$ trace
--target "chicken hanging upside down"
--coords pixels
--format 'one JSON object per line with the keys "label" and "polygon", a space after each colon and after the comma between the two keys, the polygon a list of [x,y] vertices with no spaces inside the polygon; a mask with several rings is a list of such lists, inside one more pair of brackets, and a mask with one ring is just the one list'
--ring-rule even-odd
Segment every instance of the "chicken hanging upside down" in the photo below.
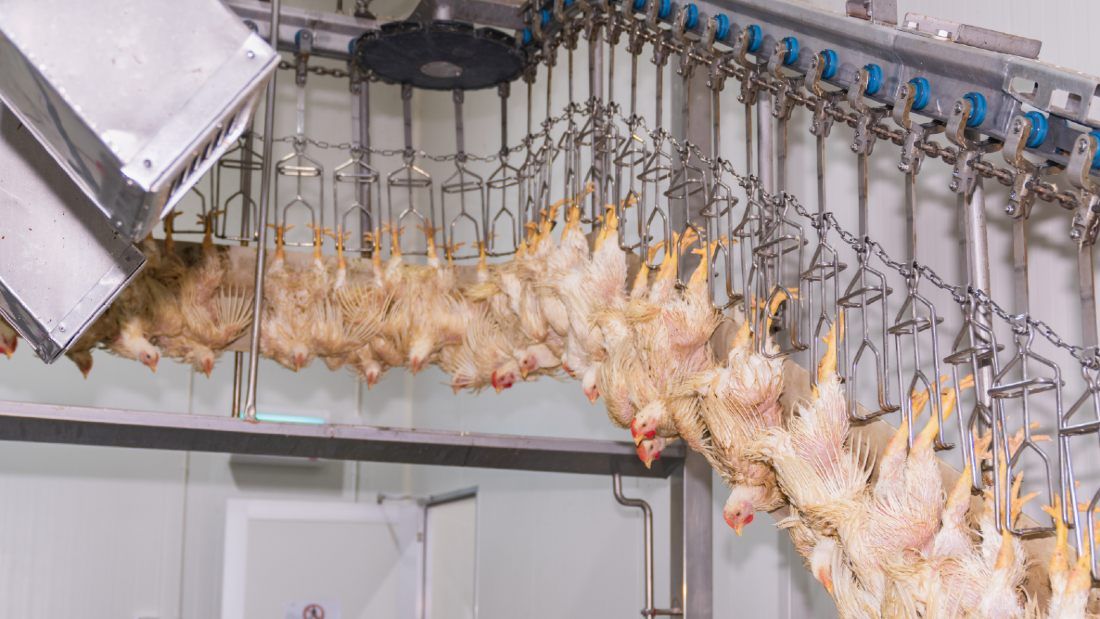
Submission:
{"label": "chicken hanging upside down", "polygon": [[[590,403],[602,400],[611,423],[630,431],[638,458],[649,468],[674,440],[703,455],[730,489],[721,516],[738,536],[760,511],[791,508],[779,524],[844,617],[1037,617],[1037,607],[1022,595],[1027,556],[1018,539],[997,530],[1007,515],[997,513],[992,496],[972,500],[969,470],[946,488],[934,450],[939,427],[958,403],[953,389],[940,390],[941,403],[908,446],[910,431],[904,422],[879,455],[865,433],[851,431],[843,381],[837,374],[837,349],[843,335],[840,323],[830,329],[812,393],[793,405],[781,397],[799,383],[784,374],[793,367],[778,355],[770,334],[777,304],[763,310],[748,300],[748,316],[724,316],[712,306],[709,262],[723,241],[700,239],[695,229],[649,245],[651,256],[635,258],[619,244],[621,205],[608,205],[590,246],[578,200],[565,200],[544,209],[526,228],[512,259],[492,264],[482,239],[477,266],[464,269],[453,261],[456,246],[436,245],[437,230],[424,224],[425,253],[402,256],[399,227],[390,227],[389,259],[377,251],[364,261],[344,254],[345,233],[315,227],[313,255],[287,256],[284,224],[275,228],[275,250],[266,270],[260,353],[297,372],[319,358],[332,370],[344,367],[372,388],[391,367],[406,367],[413,374],[438,365],[453,392],[503,391],[542,376],[570,376]],[[87,373],[95,347],[138,360],[154,370],[161,355],[178,359],[209,376],[220,354],[248,330],[253,310],[251,253],[215,246],[208,228],[201,248],[146,243],[150,261],[147,271],[68,355]],[[1084,617],[1090,589],[1090,556],[1071,557],[1064,526],[1048,568],[1054,595],[1045,611],[1052,617]],[[690,250],[704,258],[685,283],[678,282],[680,266]],[[1020,480],[1012,480],[1009,522],[1021,516]],[[15,334],[0,323],[0,354],[15,351]],[[927,394],[913,394],[912,426],[929,404]],[[749,329],[757,313],[769,317],[756,335]],[[321,252],[326,237],[337,244],[334,258]],[[383,227],[369,234],[372,246],[382,246]],[[729,343],[729,349],[717,357],[711,346]],[[643,263],[628,283],[628,264]],[[775,303],[790,302],[794,293],[774,296]],[[659,251],[665,256],[659,268],[649,269]],[[734,329],[732,336],[718,326],[726,320]],[[979,450],[988,448],[989,436],[979,439]]]}

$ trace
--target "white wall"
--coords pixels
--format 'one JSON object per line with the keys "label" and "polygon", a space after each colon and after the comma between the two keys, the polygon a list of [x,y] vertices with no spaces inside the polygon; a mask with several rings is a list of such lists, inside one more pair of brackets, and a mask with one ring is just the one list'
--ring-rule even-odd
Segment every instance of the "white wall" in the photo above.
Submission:
{"label": "white wall", "polygon": [[[632,616],[642,604],[640,516],[614,503],[607,478],[343,463],[298,469],[229,464],[229,456],[6,443],[0,459],[0,617],[213,617],[219,608],[225,503],[229,498],[248,497],[371,501],[376,492],[427,494],[478,485],[478,598],[481,617]],[[395,371],[368,394],[348,376],[316,366],[295,375],[266,362],[261,369],[261,410],[325,415],[332,421],[565,436],[624,437],[605,421],[603,410],[584,401],[575,385],[543,380],[500,395],[452,396],[434,369],[414,378]],[[155,376],[140,366],[101,353],[87,382],[64,359],[53,367],[42,366],[24,346],[11,361],[0,360],[0,398],[208,414],[227,414],[232,363],[226,357],[209,380],[166,361]],[[717,616],[830,616],[832,608],[800,569],[791,570],[792,559],[786,539],[762,519],[738,539],[728,534],[718,515],[725,493],[715,483],[715,603]],[[1100,17],[1100,6],[1081,0],[1060,2],[1058,15],[1075,15],[1072,26],[1039,3],[975,1],[901,0],[901,8],[1045,39],[1044,59],[1100,74],[1100,59],[1087,51],[1088,25]],[[1033,307],[1072,340],[1078,336],[1074,305],[1058,301],[1073,284],[1072,263],[1065,262],[1067,216],[1038,206],[1033,236],[1049,240],[1034,249]],[[922,257],[959,282],[953,199],[946,191],[946,167],[930,161],[922,177]],[[876,235],[895,245],[900,242],[900,197],[893,146],[881,145],[875,150],[872,219]],[[332,79],[311,77],[309,134],[334,143],[347,140],[346,88]],[[416,95],[417,142],[438,153],[453,149],[450,94]],[[657,516],[658,604],[667,601],[667,484],[627,479],[624,492],[651,500]],[[470,93],[466,108],[470,152],[483,153],[497,150],[496,93]],[[838,212],[854,213],[855,177],[843,127],[830,143],[830,202]],[[797,114],[792,129],[792,191],[813,203],[812,148],[803,114]],[[400,108],[394,87],[374,87],[375,143],[382,148],[400,145]],[[1005,192],[990,188],[991,251],[999,263],[1008,257],[1008,225],[998,214]],[[732,94],[725,95],[725,153],[736,162],[741,160],[740,127]],[[293,97],[289,73],[281,72],[279,135],[293,131]],[[512,136],[519,135],[524,103],[523,88],[517,88],[512,100]],[[1008,271],[998,269],[993,288],[999,298],[1008,299]],[[312,151],[329,169],[347,157],[345,153]],[[378,3],[379,12],[400,13],[398,5]],[[616,92],[626,94],[625,64]],[[643,73],[643,98],[652,79]],[[583,83],[578,84],[578,99],[588,95]],[[839,8],[840,0],[819,3]]]}

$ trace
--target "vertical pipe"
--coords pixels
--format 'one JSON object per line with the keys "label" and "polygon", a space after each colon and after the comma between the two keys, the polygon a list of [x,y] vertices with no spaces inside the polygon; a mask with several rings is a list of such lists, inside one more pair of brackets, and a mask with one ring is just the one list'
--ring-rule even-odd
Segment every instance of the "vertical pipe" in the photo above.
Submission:
{"label": "vertical pipe", "polygon": [[787,179],[788,137],[788,128],[789,122],[785,117],[775,121],[775,144],[776,166],[775,178],[777,183],[776,187],[779,192],[788,190]]}
{"label": "vertical pipe", "polygon": [[825,158],[826,158],[825,135],[817,135],[815,139],[816,145],[816,167],[817,213],[820,217],[825,214],[826,206]]}
{"label": "vertical pipe", "polygon": [[[256,407],[264,284],[266,253],[266,235],[268,211],[270,206],[271,190],[271,177],[274,165],[273,154],[277,72],[273,72],[266,90],[261,182],[259,211],[257,225],[258,239],[256,251],[253,310],[248,369],[248,380],[245,404],[245,419],[254,422],[256,418]],[[271,0],[271,25],[269,43],[276,49],[279,28],[281,0]]]}
{"label": "vertical pipe", "polygon": [[775,192],[774,177],[773,147],[774,143],[772,108],[773,108],[771,98],[767,96],[761,96],[757,99],[756,114],[758,118],[757,124],[758,136],[757,152],[758,170],[758,176],[763,190],[771,195]]}
{"label": "vertical pipe", "polygon": [[1097,316],[1097,307],[1095,295],[1095,278],[1094,241],[1086,239],[1079,245],[1078,258],[1079,288],[1083,319],[1082,323],[1083,343],[1086,347],[1094,347],[1100,344],[1098,339]]}
{"label": "vertical pipe", "polygon": [[909,262],[916,260],[918,253],[918,242],[917,237],[918,233],[916,223],[916,209],[917,199],[916,195],[917,187],[917,174],[911,169],[905,173],[905,192],[906,226],[907,257]]}
{"label": "vertical pipe", "polygon": [[1012,247],[1014,279],[1014,311],[1021,314],[1029,313],[1029,284],[1028,261],[1028,217],[1020,216],[1013,221]]}
{"label": "vertical pipe", "polygon": [[626,498],[622,492],[621,474],[615,473],[612,478],[614,496],[618,503],[624,506],[637,508],[642,510],[643,514],[644,575],[644,588],[645,606],[642,612],[643,616],[652,616],[652,612],[655,608],[654,599],[654,564],[653,541],[653,516],[651,506],[644,500]]}
{"label": "vertical pipe", "polygon": [[858,229],[858,235],[861,240],[869,234],[869,156],[865,153],[860,152],[857,157]]}
{"label": "vertical pipe", "polygon": [[[971,285],[990,294],[991,277],[988,250],[988,238],[986,224],[984,188],[983,181],[980,177],[975,182],[975,187],[968,199],[965,195],[960,194],[959,199],[960,205],[965,218],[965,235],[967,251],[968,279]],[[984,324],[989,325],[988,320]]]}
{"label": "vertical pipe", "polygon": [[746,174],[751,176],[754,172],[753,157],[754,152],[753,143],[753,105],[747,102],[744,106],[745,134],[745,166]]}

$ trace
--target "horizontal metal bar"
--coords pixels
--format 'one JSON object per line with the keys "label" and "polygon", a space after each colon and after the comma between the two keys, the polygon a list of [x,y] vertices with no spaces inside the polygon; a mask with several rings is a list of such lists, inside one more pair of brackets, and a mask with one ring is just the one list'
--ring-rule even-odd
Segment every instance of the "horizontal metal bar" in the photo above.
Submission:
{"label": "horizontal metal bar", "polygon": [[666,478],[683,464],[685,450],[682,444],[670,445],[649,470],[636,457],[633,443],[582,439],[484,434],[436,430],[422,430],[334,424],[314,425],[262,422],[254,423],[230,417],[67,406],[0,401],[0,440],[172,450],[284,456],[363,461],[605,475],[616,473],[628,476]]}
{"label": "horizontal metal bar", "polygon": [[460,489],[438,494],[428,496],[424,501],[424,505],[429,508],[469,499],[476,498],[478,493],[478,486],[471,487]]}
{"label": "horizontal metal bar", "polygon": [[[332,12],[310,10],[283,6],[280,12],[278,50],[294,52],[296,48],[295,35],[302,29],[309,30],[313,33],[312,54],[321,57],[346,60],[350,57],[350,45],[365,32],[380,27],[376,20],[363,19]],[[259,35],[268,40],[270,28],[270,3],[255,0],[223,0],[226,6],[247,22],[255,26]]]}
{"label": "horizontal metal bar", "polygon": [[[800,51],[798,59],[788,68],[809,74],[815,53],[829,49],[837,53],[839,65],[835,76],[825,81],[846,90],[855,83],[858,70],[871,63],[880,66],[884,75],[879,89],[867,98],[883,104],[893,104],[899,85],[917,77],[925,77],[930,83],[929,103],[917,113],[946,124],[957,101],[973,91],[982,94],[986,101],[985,119],[976,131],[1004,142],[1013,118],[1027,107],[1048,112],[1050,129],[1046,140],[1038,147],[1029,150],[1063,167],[1082,126],[1100,129],[1100,77],[1003,52],[1008,48],[1029,56],[1037,54],[1039,42],[960,24],[952,35],[959,43],[925,32],[929,25],[916,23],[898,28],[811,7],[805,4],[775,0],[704,0],[694,3],[699,11],[698,24],[704,24],[713,16],[726,15],[732,24],[726,41],[733,42],[740,31],[754,25],[760,27],[761,42],[754,56],[762,68],[767,65],[779,41],[787,37],[797,37]],[[674,28],[683,3],[676,3],[662,20]],[[542,28],[544,35],[553,36],[562,29],[554,20]],[[697,42],[701,27],[684,35],[687,42]],[[530,3],[523,7],[528,20],[535,14]],[[575,7],[566,12],[573,18],[580,12]],[[718,43],[717,50],[730,49]]]}
{"label": "horizontal metal bar", "polygon": [[[916,32],[861,20],[795,3],[772,0],[710,0],[697,3],[701,12],[707,16],[727,13],[738,28],[759,24],[764,40],[757,57],[765,64],[774,51],[776,42],[787,36],[798,37],[801,54],[793,67],[806,74],[816,53],[826,49],[835,50],[840,62],[839,70],[830,83],[845,89],[854,83],[858,69],[868,64],[878,64],[883,70],[882,86],[869,98],[884,104],[892,104],[898,85],[916,77],[924,77],[930,81],[930,101],[920,114],[946,123],[956,101],[971,91],[985,95],[987,103],[986,121],[979,127],[981,133],[1003,141],[1008,134],[1011,121],[1024,104],[1051,113],[1052,126],[1069,121],[1100,128],[1100,109],[1095,110],[1090,121],[1090,107],[1100,89],[1100,78],[1038,61],[943,40]],[[1067,136],[1056,140],[1049,139],[1035,152],[1064,165],[1073,141]]]}

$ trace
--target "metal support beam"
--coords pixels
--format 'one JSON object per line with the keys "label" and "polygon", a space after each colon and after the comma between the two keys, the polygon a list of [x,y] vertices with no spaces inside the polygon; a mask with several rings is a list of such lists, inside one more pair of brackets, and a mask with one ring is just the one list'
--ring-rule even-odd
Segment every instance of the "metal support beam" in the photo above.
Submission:
{"label": "metal support beam", "polygon": [[[310,30],[313,34],[311,55],[315,56],[345,60],[349,58],[349,44],[359,38],[365,31],[379,28],[379,23],[373,20],[363,19],[332,12],[309,10],[292,7],[282,7],[280,13],[278,50],[292,52],[297,49],[294,36],[301,30]],[[270,3],[257,0],[223,0],[226,6],[248,23],[255,26],[258,34],[266,40],[270,39]]]}
{"label": "metal support beam", "polygon": [[638,460],[633,443],[596,440],[518,436],[332,424],[310,425],[291,423],[253,423],[229,417],[51,405],[0,401],[0,440],[297,457],[569,473],[664,478],[681,469],[685,452],[683,445],[670,445],[649,470]]}
{"label": "metal support beam", "polygon": [[[874,63],[883,69],[882,87],[868,99],[891,105],[898,85],[918,76],[930,80],[929,101],[920,114],[945,124],[955,101],[974,91],[986,97],[987,117],[979,128],[981,133],[1002,142],[1010,132],[1011,119],[1028,106],[1050,113],[1048,139],[1030,151],[1064,167],[1076,138],[1083,132],[1072,123],[1100,129],[1100,117],[1095,113],[1094,94],[1100,91],[1100,78],[1035,60],[1038,42],[970,26],[933,20],[912,13],[900,27],[857,19],[800,3],[777,0],[700,0],[694,3],[700,24],[720,14],[728,18],[732,26],[727,41],[736,41],[739,32],[750,26],[760,27],[760,46],[754,56],[760,65],[767,65],[778,41],[790,36],[797,39],[802,53],[787,69],[809,75],[814,55],[826,49],[836,52],[840,64],[835,76],[826,81],[844,91],[853,86],[858,68]],[[879,5],[879,13],[889,13],[889,0],[864,0],[862,5]],[[553,36],[562,28],[556,21],[542,28],[543,36]],[[933,23],[950,24],[947,41],[938,30],[928,31]],[[674,27],[676,11],[662,21]]]}
{"label": "metal support beam", "polygon": [[710,619],[713,615],[713,506],[712,471],[705,458],[697,453],[688,451],[682,467],[670,478],[671,562],[670,579],[671,591],[670,606],[682,609],[684,619]]}

